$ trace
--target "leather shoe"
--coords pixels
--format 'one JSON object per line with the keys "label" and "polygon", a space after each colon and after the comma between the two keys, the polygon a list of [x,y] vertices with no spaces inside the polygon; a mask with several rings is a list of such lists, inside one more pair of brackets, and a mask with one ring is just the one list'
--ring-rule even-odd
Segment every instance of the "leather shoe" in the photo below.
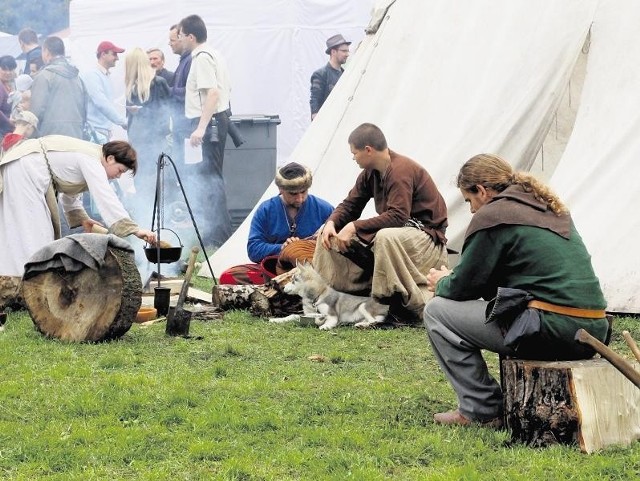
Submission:
{"label": "leather shoe", "polygon": [[498,417],[484,421],[478,421],[469,419],[460,413],[460,412],[457,408],[456,410],[442,413],[438,413],[434,415],[434,420],[436,424],[466,426],[477,426],[497,429],[501,429],[503,426],[503,422],[502,417]]}

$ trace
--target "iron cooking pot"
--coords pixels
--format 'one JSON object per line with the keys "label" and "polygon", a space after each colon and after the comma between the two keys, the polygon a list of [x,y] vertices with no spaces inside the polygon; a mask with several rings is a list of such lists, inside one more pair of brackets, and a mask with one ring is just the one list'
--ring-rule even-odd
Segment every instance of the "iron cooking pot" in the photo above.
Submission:
{"label": "iron cooking pot", "polygon": [[154,263],[170,263],[178,261],[181,257],[182,247],[159,248],[159,262],[158,259],[158,248],[154,246],[150,247],[145,247],[144,249],[145,255],[148,261]]}
{"label": "iron cooking pot", "polygon": [[161,263],[172,263],[178,261],[181,256],[183,246],[179,237],[172,229],[164,228],[160,230],[167,230],[172,232],[178,239],[180,246],[178,247],[162,247],[152,246],[144,247],[145,256],[148,261],[156,264]]}

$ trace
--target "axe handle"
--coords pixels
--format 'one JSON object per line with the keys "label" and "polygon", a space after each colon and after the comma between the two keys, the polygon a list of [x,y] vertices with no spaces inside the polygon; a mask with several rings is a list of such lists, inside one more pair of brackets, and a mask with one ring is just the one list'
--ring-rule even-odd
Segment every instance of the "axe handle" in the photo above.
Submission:
{"label": "axe handle", "polygon": [[640,372],[636,371],[632,365],[624,358],[616,353],[597,339],[591,335],[584,329],[579,329],[575,335],[575,340],[582,344],[590,346],[598,353],[607,360],[637,387],[640,388]]}
{"label": "axe handle", "polygon": [[177,302],[176,306],[176,310],[182,309],[183,304],[187,294],[190,282],[193,272],[197,256],[199,252],[199,248],[195,245],[191,250],[187,268],[185,276]]}
{"label": "axe handle", "polygon": [[638,361],[640,362],[640,350],[628,331],[624,330],[622,334],[627,344],[631,350]]}

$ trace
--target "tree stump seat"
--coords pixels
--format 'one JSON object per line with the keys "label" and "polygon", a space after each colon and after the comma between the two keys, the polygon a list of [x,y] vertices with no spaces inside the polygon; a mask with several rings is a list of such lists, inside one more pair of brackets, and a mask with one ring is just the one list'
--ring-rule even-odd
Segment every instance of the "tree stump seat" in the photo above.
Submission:
{"label": "tree stump seat", "polygon": [[[578,445],[583,452],[590,453],[614,444],[627,445],[640,438],[640,390],[605,359],[599,358],[576,361],[542,361],[505,358],[500,360],[504,405],[505,424],[511,432],[511,441],[525,444],[534,447],[542,447],[555,444]],[[633,367],[640,372],[640,365],[636,362]]]}

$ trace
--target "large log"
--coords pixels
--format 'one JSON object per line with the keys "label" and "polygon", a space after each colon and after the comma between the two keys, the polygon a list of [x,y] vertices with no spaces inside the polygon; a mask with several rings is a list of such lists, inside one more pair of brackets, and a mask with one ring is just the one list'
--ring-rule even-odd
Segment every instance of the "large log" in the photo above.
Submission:
{"label": "large log", "polygon": [[[540,447],[556,444],[579,445],[582,451],[589,453],[614,444],[627,445],[640,438],[640,390],[608,362],[603,359],[597,358],[583,361],[564,361],[552,362],[506,359],[502,361],[502,377],[506,426],[511,430],[511,440],[535,447]],[[640,371],[640,364],[635,363],[635,369]]]}
{"label": "large log", "polygon": [[84,268],[77,272],[67,272],[61,268],[47,270],[23,281],[23,293],[26,305],[37,329],[46,336],[68,341],[103,341],[118,338],[129,330],[141,305],[142,283],[132,253],[112,247],[108,249],[103,266],[97,270]]}

